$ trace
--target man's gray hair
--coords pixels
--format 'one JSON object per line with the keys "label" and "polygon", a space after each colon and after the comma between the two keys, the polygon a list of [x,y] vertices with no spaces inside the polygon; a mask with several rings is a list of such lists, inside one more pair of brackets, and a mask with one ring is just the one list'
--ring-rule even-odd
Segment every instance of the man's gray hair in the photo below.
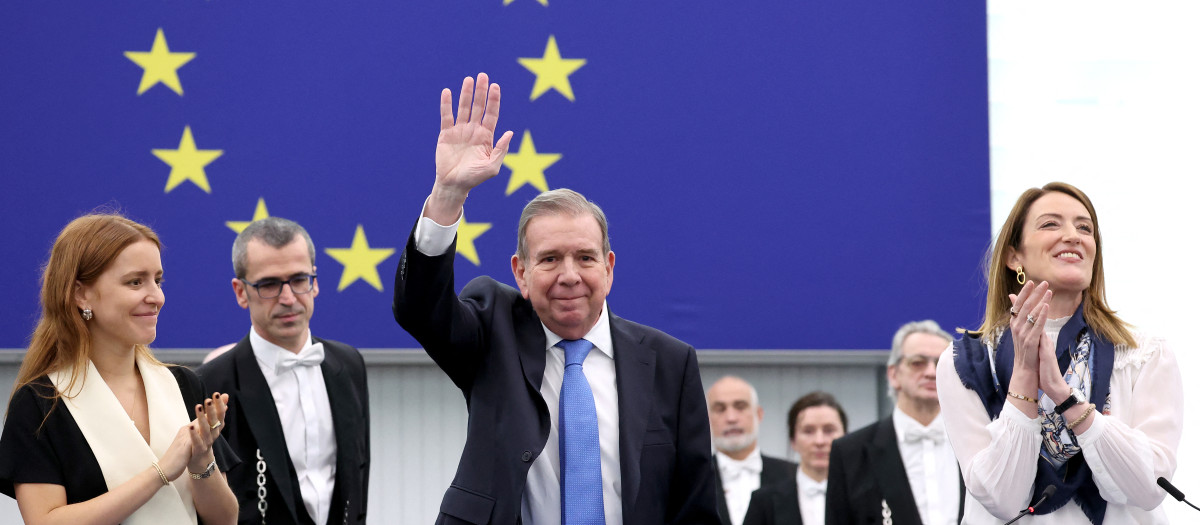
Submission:
{"label": "man's gray hair", "polygon": [[517,257],[524,262],[529,256],[526,235],[529,222],[536,217],[551,215],[561,215],[577,216],[589,213],[594,217],[600,228],[602,243],[602,255],[607,255],[611,250],[608,232],[608,224],[604,212],[595,204],[579,193],[565,188],[561,188],[541,193],[527,204],[522,212],[519,220],[518,235]]}
{"label": "man's gray hair", "polygon": [[902,346],[905,339],[910,335],[917,333],[925,333],[937,336],[944,339],[949,343],[953,341],[953,337],[945,331],[933,320],[925,320],[906,323],[895,333],[887,365],[892,366],[898,363],[903,356]]}
{"label": "man's gray hair", "polygon": [[258,240],[273,248],[282,248],[293,242],[297,235],[303,238],[306,244],[311,263],[315,266],[315,247],[307,231],[296,222],[278,217],[269,217],[253,222],[240,232],[234,242],[232,252],[232,259],[235,275],[239,279],[245,279],[247,270],[247,246],[251,240]]}

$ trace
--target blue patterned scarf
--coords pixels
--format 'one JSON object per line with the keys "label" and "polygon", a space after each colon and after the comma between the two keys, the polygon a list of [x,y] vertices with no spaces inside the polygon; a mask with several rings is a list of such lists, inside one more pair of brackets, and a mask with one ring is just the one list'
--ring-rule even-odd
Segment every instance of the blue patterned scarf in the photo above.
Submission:
{"label": "blue patterned scarf", "polygon": [[[1013,369],[1014,349],[1010,330],[1005,329],[996,348],[994,373],[989,356],[989,349],[978,335],[969,334],[954,343],[954,366],[963,385],[977,394],[993,421],[998,417],[1005,403]],[[1037,498],[1048,485],[1056,485],[1056,493],[1042,506],[1050,513],[1073,499],[1078,503],[1089,520],[1096,525],[1103,523],[1107,503],[1100,495],[1092,477],[1092,473],[1082,454],[1073,454],[1064,462],[1057,466],[1045,456],[1046,450],[1043,442],[1043,454],[1039,458],[1033,493]],[[1082,343],[1090,345],[1092,387],[1089,398],[1097,407],[1104,407],[1107,401],[1114,359],[1114,344],[1087,326],[1083,318],[1081,305],[1059,333],[1056,351],[1060,372],[1065,374],[1072,360],[1073,351]]]}

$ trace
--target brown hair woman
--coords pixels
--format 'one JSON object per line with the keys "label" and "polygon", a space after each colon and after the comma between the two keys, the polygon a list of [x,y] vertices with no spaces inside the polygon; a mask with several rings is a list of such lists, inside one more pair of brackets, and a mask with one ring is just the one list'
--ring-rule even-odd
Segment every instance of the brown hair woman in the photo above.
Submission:
{"label": "brown hair woman", "polygon": [[223,453],[224,441],[219,438],[228,395],[206,396],[198,378],[185,368],[165,365],[156,360],[147,345],[155,339],[158,315],[164,303],[159,238],[150,228],[115,214],[94,214],[75,219],[62,230],[52,249],[42,277],[42,313],[19,372],[0,440],[0,491],[16,499],[26,524],[73,524],[112,523],[137,524],[184,523],[234,523],[237,503],[217,465],[237,461]]}
{"label": "brown hair woman", "polygon": [[963,523],[1005,523],[1054,487],[1054,492],[1025,523],[1085,524],[1118,523],[1166,523],[1159,505],[1165,493],[1155,484],[1159,476],[1170,478],[1175,470],[1182,420],[1182,381],[1174,355],[1164,340],[1134,331],[1106,304],[1100,226],[1092,201],[1075,186],[1059,182],[1025,191],[1014,205],[991,251],[986,312],[981,328],[953,344],[952,357],[939,360],[937,386],[947,434],[959,462],[967,491]]}

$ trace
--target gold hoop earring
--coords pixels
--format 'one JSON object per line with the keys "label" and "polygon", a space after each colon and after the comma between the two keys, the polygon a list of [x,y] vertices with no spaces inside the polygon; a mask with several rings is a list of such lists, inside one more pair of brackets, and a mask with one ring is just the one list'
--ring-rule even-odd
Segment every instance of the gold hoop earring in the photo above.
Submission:
{"label": "gold hoop earring", "polygon": [[1024,271],[1022,266],[1018,266],[1016,276],[1018,285],[1023,285],[1026,281],[1026,275]]}
{"label": "gold hoop earring", "polygon": [[90,321],[93,317],[93,312],[90,308],[86,308],[82,311],[81,316],[84,321]]}

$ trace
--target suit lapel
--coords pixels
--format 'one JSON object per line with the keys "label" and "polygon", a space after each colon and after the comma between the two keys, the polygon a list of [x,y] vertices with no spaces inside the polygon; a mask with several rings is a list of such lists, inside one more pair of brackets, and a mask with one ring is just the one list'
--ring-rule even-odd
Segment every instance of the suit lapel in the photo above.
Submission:
{"label": "suit lapel", "polygon": [[610,327],[613,343],[618,399],[619,425],[619,441],[624,518],[625,522],[637,522],[631,514],[636,507],[636,498],[639,493],[641,480],[640,459],[652,403],[656,356],[655,350],[643,344],[644,336],[634,334],[627,322],[610,312]]}
{"label": "suit lapel", "polygon": [[[355,445],[362,415],[355,408],[360,405],[355,402],[352,381],[346,376],[344,363],[340,361],[337,353],[332,351],[329,342],[314,338],[325,346],[325,358],[321,365],[322,372],[331,409],[337,449],[335,490],[334,494],[345,494],[354,489],[349,482],[352,475],[357,475],[359,471],[357,459],[359,455]],[[333,501],[333,509],[344,508],[344,501]]]}
{"label": "suit lapel", "polygon": [[[727,503],[724,491],[722,477],[719,468],[719,463],[716,456],[714,455],[711,463],[713,468],[715,480],[717,500],[717,508],[718,516],[722,524],[731,524]],[[764,483],[759,486],[765,486]]]}
{"label": "suit lapel", "polygon": [[[528,301],[519,301],[513,312],[517,350],[524,376],[528,386],[536,393],[540,391],[540,387],[543,380],[546,363],[546,337],[540,321],[534,313],[532,307]],[[534,397],[544,403],[544,399],[539,394]],[[549,432],[548,425],[545,432]]]}
{"label": "suit lapel", "polygon": [[796,471],[795,464],[782,460],[763,455],[762,457],[763,467],[760,477],[760,487],[764,487],[777,484],[782,483],[789,479],[796,480]]}
{"label": "suit lapel", "polygon": [[775,509],[775,523],[780,524],[795,523],[793,524],[803,525],[802,514],[800,508],[799,492],[797,480],[793,478],[788,482],[775,486],[775,490],[781,491],[782,497],[774,499],[777,505]]}
{"label": "suit lapel", "polygon": [[910,486],[898,445],[893,418],[889,415],[878,423],[874,438],[867,449],[871,463],[877,465],[872,471],[876,477],[876,484],[892,511],[896,523],[920,523],[920,516]]}
{"label": "suit lapel", "polygon": [[[272,394],[259,366],[247,335],[232,351],[234,355],[235,375],[238,379],[238,395],[234,397],[244,413],[244,419],[266,464],[269,476],[274,480],[291,515],[293,521],[297,520],[296,505],[290,459]],[[253,462],[256,458],[248,457],[244,461]]]}

